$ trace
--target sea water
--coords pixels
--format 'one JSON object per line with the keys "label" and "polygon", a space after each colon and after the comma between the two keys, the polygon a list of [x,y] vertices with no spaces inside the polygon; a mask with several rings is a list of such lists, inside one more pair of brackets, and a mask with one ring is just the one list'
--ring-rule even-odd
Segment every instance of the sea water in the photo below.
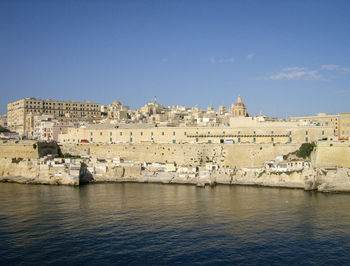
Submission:
{"label": "sea water", "polygon": [[0,187],[0,264],[74,264],[95,265],[108,264],[131,265],[160,264],[316,264],[350,264],[350,194],[325,194],[294,189],[286,189],[224,185],[213,187],[200,188],[189,185],[173,185],[122,183],[88,185],[79,187],[12,184],[2,183]]}

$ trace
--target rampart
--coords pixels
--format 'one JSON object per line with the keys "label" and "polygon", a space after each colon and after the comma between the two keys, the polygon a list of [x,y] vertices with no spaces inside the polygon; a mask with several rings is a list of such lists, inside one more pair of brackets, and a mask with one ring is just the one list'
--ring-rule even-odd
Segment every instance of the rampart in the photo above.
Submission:
{"label": "rampart", "polygon": [[275,159],[276,156],[287,154],[294,151],[299,148],[299,144],[132,144],[65,144],[61,146],[62,153],[68,153],[76,155],[90,155],[99,158],[112,158],[119,157],[127,160],[131,160],[143,162],[158,162],[162,163],[171,162],[175,162],[179,165],[198,165],[207,162],[212,162],[221,166],[236,167],[261,167],[266,161]]}
{"label": "rampart", "polygon": [[324,142],[320,142],[317,144],[317,148],[314,155],[314,167],[341,167],[350,168],[350,142],[330,142],[326,141]]}
{"label": "rampart", "polygon": [[16,158],[39,158],[38,148],[37,143],[36,141],[14,141],[10,140],[12,141],[2,141],[2,143],[0,143],[0,158],[9,158],[7,159]]}
{"label": "rampart", "polygon": [[[162,163],[171,162],[175,162],[179,165],[191,165],[195,166],[207,162],[212,162],[220,166],[237,167],[260,167],[267,161],[275,159],[278,155],[284,155],[295,151],[299,148],[299,144],[273,144],[268,144],[65,144],[60,147],[62,152],[77,155],[90,155],[97,158],[113,158],[118,157],[128,160],[144,162],[158,162]],[[350,168],[350,146],[349,142],[336,142],[325,141],[317,143],[317,147],[312,157],[313,167],[341,167]],[[0,145],[0,158],[38,158],[48,154],[58,154],[57,146],[53,143],[40,143],[33,141],[3,141]]]}
{"label": "rampart", "polygon": [[47,142],[40,142],[28,140],[23,141],[7,140],[0,143],[0,158],[5,158],[9,159],[16,158],[27,158],[29,159],[42,157],[49,154],[54,154],[52,155],[58,154],[58,145],[54,142],[45,143]]}

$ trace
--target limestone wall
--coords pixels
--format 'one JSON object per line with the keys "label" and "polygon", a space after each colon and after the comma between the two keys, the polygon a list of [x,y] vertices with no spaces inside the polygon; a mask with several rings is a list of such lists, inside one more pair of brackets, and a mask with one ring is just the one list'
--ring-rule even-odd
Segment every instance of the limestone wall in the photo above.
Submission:
{"label": "limestone wall", "polygon": [[330,142],[324,141],[326,142],[319,142],[316,149],[314,157],[315,158],[314,167],[341,167],[350,168],[350,142]]}
{"label": "limestone wall", "polygon": [[298,149],[300,145],[296,144],[252,144],[248,145],[223,145],[223,153],[224,165],[228,165],[230,167],[259,167],[263,166],[266,161],[273,160],[278,156],[287,154],[293,152]]}
{"label": "limestone wall", "polygon": [[39,158],[38,147],[36,146],[35,150],[32,145],[37,143],[34,141],[2,141],[2,143],[0,143],[0,158],[10,158],[8,159],[17,158]]}
{"label": "limestone wall", "polygon": [[179,165],[198,165],[202,162],[204,163],[209,161],[222,166],[235,167],[258,167],[263,165],[266,161],[274,159],[277,156],[287,154],[294,151],[300,147],[296,144],[263,144],[259,145],[255,144],[151,144],[147,145],[143,144],[136,144],[132,145],[128,144],[65,144],[61,146],[62,152],[78,155],[91,155],[98,158],[111,158],[120,157],[127,160],[131,160],[143,162],[175,162]]}
{"label": "limestone wall", "polygon": [[54,142],[49,142],[51,143],[33,141],[29,140],[21,141],[7,140],[9,141],[0,141],[0,158],[6,158],[10,159],[15,158],[37,158],[42,157],[48,154],[58,154],[58,145]]}

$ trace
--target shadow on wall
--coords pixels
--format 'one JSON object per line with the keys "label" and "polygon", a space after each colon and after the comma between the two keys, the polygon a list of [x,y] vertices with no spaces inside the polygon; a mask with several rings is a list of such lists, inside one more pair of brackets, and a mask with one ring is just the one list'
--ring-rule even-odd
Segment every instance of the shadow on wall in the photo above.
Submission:
{"label": "shadow on wall", "polygon": [[59,147],[56,142],[52,141],[53,142],[39,142],[34,146],[33,144],[33,149],[38,149],[39,158],[43,157],[47,155],[59,155],[60,148]]}

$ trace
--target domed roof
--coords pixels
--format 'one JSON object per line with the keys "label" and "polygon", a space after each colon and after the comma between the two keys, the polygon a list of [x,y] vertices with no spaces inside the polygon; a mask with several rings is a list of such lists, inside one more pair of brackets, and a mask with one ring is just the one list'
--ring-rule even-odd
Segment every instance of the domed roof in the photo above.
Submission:
{"label": "domed roof", "polygon": [[113,105],[118,105],[118,106],[122,104],[117,100],[113,102]]}
{"label": "domed roof", "polygon": [[234,107],[239,108],[239,107],[244,108],[246,108],[244,103],[242,102],[242,98],[240,95],[237,97],[237,101],[235,105],[234,103]]}
{"label": "domed roof", "polygon": [[245,104],[242,102],[237,102],[235,105],[235,107],[244,107],[245,109]]}

